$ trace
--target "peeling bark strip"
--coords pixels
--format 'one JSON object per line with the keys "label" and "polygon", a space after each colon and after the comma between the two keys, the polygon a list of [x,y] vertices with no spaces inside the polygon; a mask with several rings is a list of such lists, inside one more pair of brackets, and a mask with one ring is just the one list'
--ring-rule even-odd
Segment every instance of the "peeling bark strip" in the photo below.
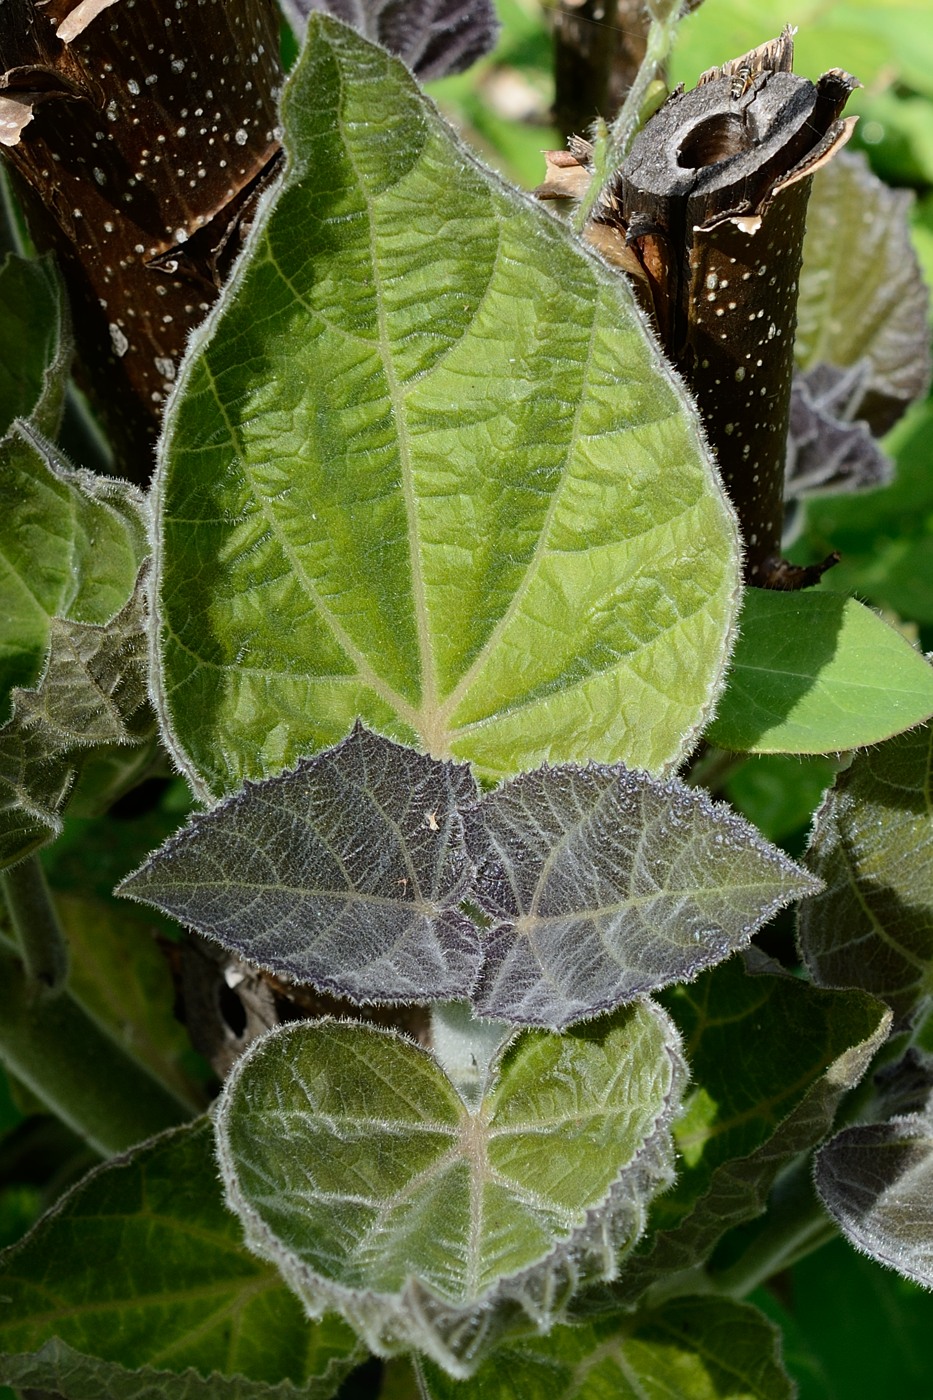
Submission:
{"label": "peeling bark strip", "polygon": [[57,253],[72,299],[80,368],[107,418],[121,473],[140,481],[148,476],[163,402],[191,329],[203,319],[238,247],[240,231],[264,178],[277,159],[275,99],[281,81],[276,0],[178,0],[167,6],[144,0],[4,0],[0,25],[0,147],[15,178],[36,244]]}
{"label": "peeling bark strip", "polygon": [[[797,294],[811,175],[847,141],[856,120],[839,115],[857,80],[840,70],[830,70],[815,84],[792,73],[794,31],[787,27],[779,38],[704,74],[692,92],[677,91],[641,131],[586,235],[610,260],[634,276],[635,289],[654,316],[665,349],[692,387],[727,489],[738,514],[746,549],[746,581],[757,585],[794,586],[780,560],[784,475],[790,404]],[[549,153],[548,181],[537,193],[544,198],[577,194],[571,165],[579,176],[589,153],[577,142],[568,153]],[[820,571],[809,570],[798,584],[816,581]]]}

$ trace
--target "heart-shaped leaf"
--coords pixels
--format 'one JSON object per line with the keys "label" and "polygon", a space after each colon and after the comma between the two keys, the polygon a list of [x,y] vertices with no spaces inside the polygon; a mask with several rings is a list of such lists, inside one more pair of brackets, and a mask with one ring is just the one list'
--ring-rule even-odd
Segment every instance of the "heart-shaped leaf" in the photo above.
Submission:
{"label": "heart-shaped leaf", "polygon": [[705,733],[710,743],[727,750],[761,753],[829,753],[878,743],[927,719],[933,712],[933,670],[905,638],[862,604],[833,592],[813,591],[788,593],[750,588],[745,595],[741,632],[717,716]]}
{"label": "heart-shaped leaf", "polygon": [[794,1390],[781,1364],[778,1330],[754,1308],[730,1298],[679,1298],[623,1321],[617,1316],[574,1327],[556,1327],[546,1338],[532,1337],[505,1344],[468,1382],[454,1382],[429,1362],[417,1363],[425,1400],[586,1400],[644,1400],[648,1397],[684,1400],[791,1400]]}
{"label": "heart-shaped leaf", "polygon": [[802,871],[742,818],[676,779],[660,781],[620,766],[567,766],[525,774],[483,799],[474,828],[477,860],[481,862],[476,899],[495,922],[484,935],[485,963],[474,1001],[480,1015],[559,1027],[677,981],[688,980],[744,945],[780,907],[817,889]]}
{"label": "heart-shaped leaf", "polygon": [[718,694],[731,641],[738,573],[735,527],[701,439],[695,413],[639,318],[629,288],[540,206],[506,187],[462,146],[401,64],[328,16],[311,16],[304,52],[282,99],[287,173],[258,216],[236,274],[192,344],[167,413],[158,482],[158,696],[165,729],[178,759],[204,796],[268,774],[345,737],[355,719],[440,757],[462,758],[493,779],[550,761],[593,758],[664,770],[690,749]]}
{"label": "heart-shaped leaf", "polygon": [[94,1171],[67,1194],[24,1240],[0,1256],[0,1382],[51,1390],[75,1400],[140,1400],[157,1395],[165,1400],[327,1400],[362,1355],[352,1331],[335,1316],[311,1326],[277,1272],[242,1248],[238,1223],[224,1207],[216,1172],[211,1127],[205,1119],[165,1134]]}
{"label": "heart-shaped leaf", "polygon": [[902,1023],[928,1003],[933,990],[933,726],[929,724],[856,756],[850,766],[839,774],[816,817],[806,864],[825,881],[825,891],[800,911],[799,928],[801,952],[816,981],[826,986],[860,986],[889,1002]]}
{"label": "heart-shaped leaf", "polygon": [[814,1180],[824,1203],[853,1245],[926,1287],[933,1288],[933,1101],[918,1113],[899,1116],[886,1123],[862,1124],[844,1129],[818,1153]]}
{"label": "heart-shaped leaf", "polygon": [[458,907],[471,888],[474,871],[465,849],[460,808],[476,801],[479,793],[467,767],[431,759],[357,727],[345,742],[283,774],[228,798],[169,841],[119,887],[119,892],[154,904],[254,964],[361,1003],[445,999],[468,996],[480,961],[478,930]]}
{"label": "heart-shaped leaf", "polygon": [[336,1307],[377,1352],[422,1349],[453,1375],[468,1375],[511,1317],[527,1312],[539,1328],[549,1327],[580,1280],[613,1274],[618,1256],[637,1239],[650,1196],[668,1179],[669,1126],[682,1089],[682,1066],[671,1024],[656,1007],[645,1002],[566,1035],[523,1032],[505,1049],[481,1102],[471,1112],[432,1057],[395,1033],[347,1023],[327,1022],[290,1024],[253,1043],[226,1082],[217,1117],[218,1152],[231,1206],[241,1215],[249,1246],[274,1261],[313,1315]]}

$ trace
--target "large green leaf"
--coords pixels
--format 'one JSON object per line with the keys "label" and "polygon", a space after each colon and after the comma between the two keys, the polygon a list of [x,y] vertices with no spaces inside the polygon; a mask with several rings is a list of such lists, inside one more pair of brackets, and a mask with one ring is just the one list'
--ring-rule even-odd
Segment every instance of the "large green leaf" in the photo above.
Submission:
{"label": "large green leaf", "polygon": [[593,758],[664,770],[691,747],[716,698],[731,639],[737,576],[735,529],[682,390],[645,331],[628,288],[540,207],[506,187],[463,148],[400,64],[330,18],[311,16],[304,53],[283,98],[287,174],[257,220],[237,272],[192,346],[167,415],[157,486],[159,703],[176,755],[203,792],[234,789],[245,776],[263,776],[346,736],[355,718],[440,756],[467,759],[493,778],[549,760]]}
{"label": "large green leaf", "polygon": [[28,260],[9,254],[0,268],[0,435],[6,435],[15,418],[30,419],[41,432],[55,434],[59,425],[72,346],[66,306],[57,274],[50,258]]}
{"label": "large green leaf", "polygon": [[681,1031],[692,1078],[674,1134],[679,1154],[677,1182],[653,1204],[648,1231],[610,1292],[616,1301],[631,1302],[657,1281],[706,1260],[725,1231],[762,1213],[772,1184],[782,1168],[825,1136],[842,1093],[858,1082],[887,1032],[890,1019],[876,1000],[857,991],[826,993],[780,971],[760,955],[749,956],[748,970],[740,957],[704,974],[694,985],[676,987],[661,995]]}
{"label": "large green leaf", "polygon": [[683,1073],[671,1024],[654,1006],[643,1003],[560,1036],[538,1031],[521,1033],[505,1048],[472,1112],[433,1058],[407,1039],[370,1027],[327,1021],[288,1025],[254,1043],[227,1079],[217,1116],[218,1151],[230,1203],[241,1215],[250,1247],[274,1260],[313,1314],[337,1307],[377,1352],[422,1349],[453,1375],[468,1375],[505,1326],[527,1313],[540,1329],[554,1321],[581,1278],[610,1276],[640,1231],[648,1201],[668,1176],[669,1126],[679,1099]]}
{"label": "large green leaf", "polygon": [[727,686],[716,716],[705,737],[719,748],[758,753],[827,753],[875,744],[926,720],[933,712],[933,670],[907,640],[863,605],[832,592],[814,591],[788,593],[749,588],[745,596],[741,635],[734,652]]}
{"label": "large green leaf", "polygon": [[18,1245],[0,1255],[0,1381],[61,1392],[71,1400],[138,1400],[155,1395],[170,1400],[326,1400],[360,1354],[355,1337],[343,1322],[332,1317],[311,1325],[275,1270],[243,1249],[238,1222],[224,1207],[214,1164],[211,1127],[204,1120],[163,1135],[92,1172]]}
{"label": "large green leaf", "polygon": [[467,1382],[453,1382],[430,1362],[418,1363],[426,1400],[642,1400],[669,1397],[678,1400],[789,1400],[794,1392],[781,1364],[779,1332],[754,1307],[725,1298],[683,1298],[624,1320],[614,1317],[575,1327],[557,1327],[547,1336],[508,1343]]}
{"label": "large green leaf", "polygon": [[801,949],[815,980],[826,986],[861,986],[888,1002],[902,1021],[929,1002],[933,984],[933,726],[926,725],[858,756],[840,773],[817,815],[806,863],[825,880],[826,888],[800,911],[799,925]]}

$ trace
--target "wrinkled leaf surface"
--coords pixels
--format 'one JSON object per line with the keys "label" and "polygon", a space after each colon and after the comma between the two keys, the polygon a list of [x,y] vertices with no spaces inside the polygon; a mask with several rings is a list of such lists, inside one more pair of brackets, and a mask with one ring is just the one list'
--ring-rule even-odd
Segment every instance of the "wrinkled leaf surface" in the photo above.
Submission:
{"label": "wrinkled leaf surface", "polygon": [[499,32],[495,9],[490,0],[281,0],[282,7],[297,34],[303,33],[310,12],[322,11],[346,22],[362,34],[401,58],[422,82],[461,72],[493,48]]}
{"label": "wrinkled leaf surface", "polygon": [[669,1126],[681,1090],[681,1065],[669,1021],[650,1004],[642,1003],[563,1036],[526,1031],[510,1043],[481,1102],[471,1112],[432,1056],[391,1032],[338,1022],[299,1023],[272,1032],[245,1053],[226,1082],[217,1122],[219,1156],[230,1203],[241,1216],[250,1246],[275,1261],[313,1314],[336,1306],[376,1351],[423,1350],[453,1375],[468,1375],[509,1317],[523,1310],[542,1328],[554,1320],[579,1276],[603,1276],[638,1235],[648,1200],[666,1175]]}
{"label": "wrinkled leaf surface", "polygon": [[635,313],[630,291],[545,211],[506,187],[462,147],[398,62],[331,18],[314,15],[303,55],[282,100],[288,172],[256,222],[236,275],[193,343],[168,413],[158,485],[159,706],[175,752],[201,792],[226,791],[344,738],[355,720],[496,777],[550,761],[590,757],[663,770],[690,748],[720,685],[730,641],[737,575],[734,525],[700,441],[696,418]]}

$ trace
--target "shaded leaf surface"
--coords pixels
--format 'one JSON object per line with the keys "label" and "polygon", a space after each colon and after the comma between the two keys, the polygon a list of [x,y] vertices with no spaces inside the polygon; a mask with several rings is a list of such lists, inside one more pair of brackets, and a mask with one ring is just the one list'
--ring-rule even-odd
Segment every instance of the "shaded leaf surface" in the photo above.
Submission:
{"label": "shaded leaf surface", "polygon": [[723,1298],[683,1298],[620,1323],[618,1316],[573,1328],[557,1327],[546,1338],[530,1338],[508,1343],[468,1381],[455,1383],[429,1362],[419,1363],[428,1400],[565,1400],[643,1400],[647,1396],[667,1396],[687,1400],[789,1400],[794,1392],[780,1361],[779,1331],[752,1306]]}
{"label": "shaded leaf surface", "polygon": [[724,749],[762,753],[826,753],[876,744],[928,718],[933,711],[933,670],[907,640],[863,605],[834,593],[813,590],[794,594],[751,588],[745,594],[741,633],[717,716],[705,733],[709,742]]}
{"label": "shaded leaf surface", "polygon": [[477,882],[477,899],[495,923],[484,935],[486,959],[474,1001],[480,1015],[559,1027],[676,981],[687,980],[746,944],[756,929],[781,907],[815,888],[801,870],[741,818],[675,779],[659,781],[629,770],[591,765],[584,769],[569,766],[523,775],[482,800],[476,842],[489,848]]}
{"label": "shaded leaf surface", "polygon": [[8,432],[15,418],[30,419],[42,433],[55,434],[59,425],[71,348],[70,331],[58,277],[50,259],[27,260],[9,253],[0,270],[0,435]]}
{"label": "shaded leaf surface", "polygon": [[265,205],[221,303],[192,343],[167,419],[158,486],[159,704],[174,751],[203,796],[276,771],[344,737],[355,719],[440,756],[468,760],[491,779],[550,761],[590,757],[661,770],[687,750],[712,707],[729,649],[738,577],[734,523],[712,474],[692,410],[639,322],[628,288],[543,210],[500,183],[461,146],[399,63],[332,19],[312,15],[305,50],[282,100],[288,168],[275,197]]}
{"label": "shaded leaf surface", "polygon": [[422,82],[461,72],[494,47],[499,28],[492,0],[281,0],[283,10],[298,35],[303,34],[309,14],[315,11],[328,13],[350,25],[367,38],[378,43],[401,58]]}
{"label": "shaded leaf surface", "polygon": [[799,912],[800,949],[816,981],[828,986],[862,986],[889,1003],[902,1023],[929,1002],[933,980],[933,727],[926,725],[856,757],[839,775],[818,813],[807,858],[807,865],[825,881],[826,889]]}
{"label": "shaded leaf surface", "polygon": [[358,1001],[423,1001],[468,995],[480,960],[478,931],[458,907],[471,886],[474,872],[465,850],[460,808],[475,801],[479,793],[467,766],[439,762],[358,728],[342,744],[263,784],[253,784],[193,821],[120,886],[120,892],[153,903],[257,965]]}
{"label": "shaded leaf surface", "polygon": [[844,1129],[822,1148],[816,1160],[815,1181],[821,1198],[852,1244],[913,1280],[933,1289],[933,1107],[929,1101],[922,1112],[899,1116],[886,1123],[864,1124]]}
{"label": "shaded leaf surface", "polygon": [[856,417],[871,370],[870,362],[864,358],[845,370],[821,363],[795,375],[792,387],[788,448],[785,475],[785,500],[794,500],[818,492],[848,492],[882,486],[892,478],[893,464],[879,446],[867,423]]}
{"label": "shaded leaf surface", "polygon": [[680,1159],[674,1187],[654,1202],[647,1234],[608,1293],[617,1302],[632,1302],[657,1280],[706,1260],[725,1231],[760,1214],[779,1170],[826,1135],[843,1092],[857,1084],[887,1032],[889,1022],[878,1002],[860,992],[824,992],[773,968],[773,963],[749,954],[749,971],[738,958],[706,973],[694,985],[674,987],[661,995],[682,1035],[692,1079],[674,1133]]}
{"label": "shaded leaf surface", "polygon": [[[49,623],[49,655],[46,669],[35,690],[15,688],[11,696],[13,712],[9,722],[0,728],[0,866],[14,863],[55,836],[61,828],[61,815],[84,764],[137,746],[147,762],[147,746],[154,738],[155,720],[148,703],[145,581],[143,569],[127,604],[103,626],[54,618]],[[131,781],[131,765],[123,775]]]}
{"label": "shaded leaf surface", "polygon": [[87,624],[105,624],[126,603],[147,548],[142,497],[125,483],[67,468],[54,447],[26,422],[18,422],[0,442],[0,497],[5,505],[0,517],[0,589],[5,603],[0,616],[0,720],[8,719],[12,686],[33,686],[40,676],[48,647],[53,616]]}
{"label": "shaded leaf surface", "polygon": [[243,1249],[238,1221],[225,1208],[215,1171],[211,1126],[203,1120],[163,1135],[92,1172],[19,1244],[0,1256],[0,1289],[5,1297],[0,1319],[0,1381],[61,1391],[72,1400],[135,1400],[158,1395],[170,1400],[326,1400],[358,1357],[354,1334],[336,1318],[309,1325],[301,1307],[274,1269]]}
{"label": "shaded leaf surface", "polygon": [[907,213],[911,197],[906,192],[892,190],[872,173],[864,156],[845,151],[813,176],[801,274],[795,351],[798,364],[807,369],[821,362],[845,369],[866,359],[869,366],[862,395],[850,416],[865,419],[877,435],[889,429],[912,400],[923,395],[930,380],[930,352],[925,285],[909,237]]}
{"label": "shaded leaf surface", "polygon": [[217,1120],[219,1156],[231,1206],[241,1215],[250,1246],[276,1262],[313,1314],[336,1306],[377,1352],[422,1349],[452,1374],[467,1375],[512,1316],[527,1312],[540,1328],[554,1321],[579,1277],[604,1275],[638,1235],[648,1199],[667,1178],[669,1127],[682,1087],[682,1068],[670,1022],[655,1007],[642,1003],[563,1036],[527,1031],[511,1041],[481,1102],[471,1113],[435,1061],[412,1043],[386,1031],[338,1022],[298,1023],[273,1031],[245,1053],[226,1082]]}

